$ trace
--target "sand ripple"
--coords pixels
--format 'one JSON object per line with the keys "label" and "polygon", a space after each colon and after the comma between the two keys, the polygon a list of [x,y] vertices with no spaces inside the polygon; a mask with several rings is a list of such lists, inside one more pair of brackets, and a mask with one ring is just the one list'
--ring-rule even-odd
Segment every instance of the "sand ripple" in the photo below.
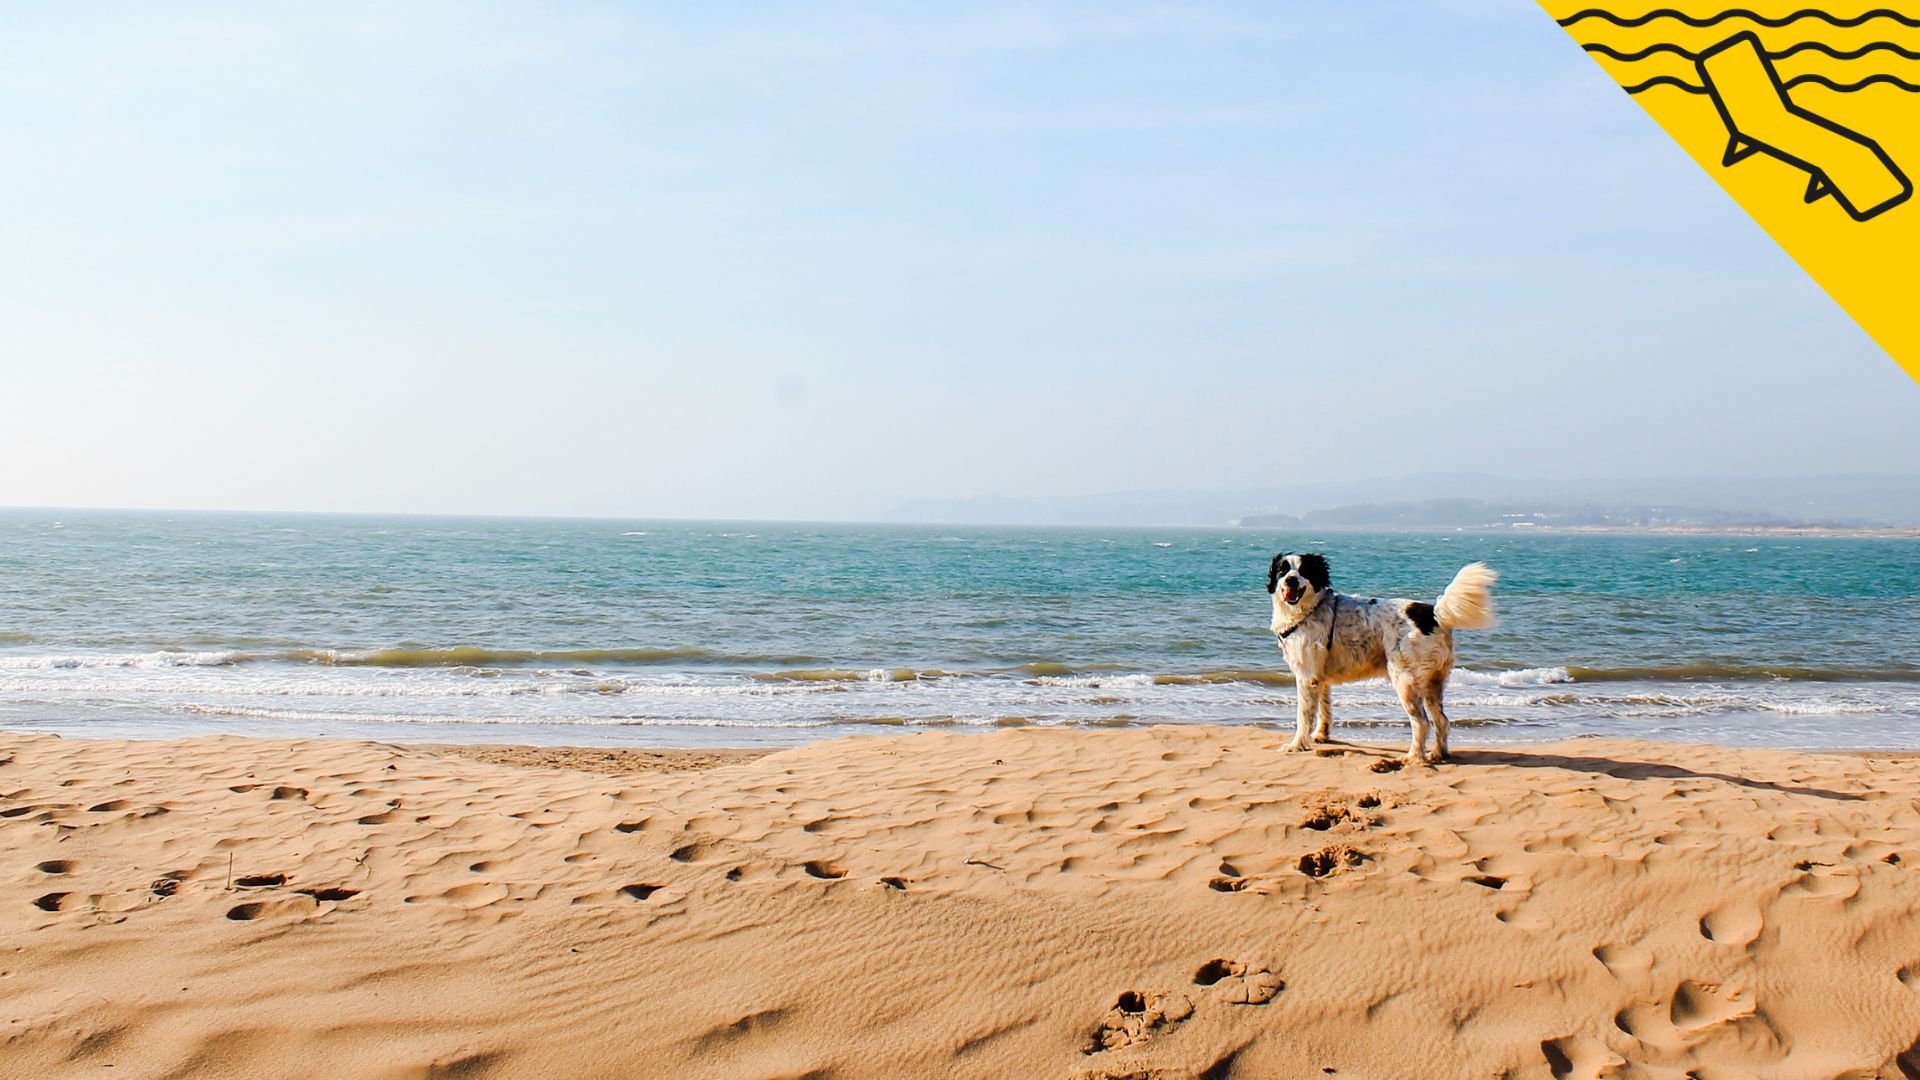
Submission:
{"label": "sand ripple", "polygon": [[1515,751],[1466,751],[1454,766],[1377,770],[1390,751],[1354,747],[1289,757],[1264,729],[1168,727],[1112,731],[1032,730],[841,739],[768,755],[414,749],[369,743],[219,738],[134,743],[0,735],[0,1075],[154,1076],[1297,1077],[1354,1076],[1917,1076],[1920,1063],[1920,760],[1585,740]]}

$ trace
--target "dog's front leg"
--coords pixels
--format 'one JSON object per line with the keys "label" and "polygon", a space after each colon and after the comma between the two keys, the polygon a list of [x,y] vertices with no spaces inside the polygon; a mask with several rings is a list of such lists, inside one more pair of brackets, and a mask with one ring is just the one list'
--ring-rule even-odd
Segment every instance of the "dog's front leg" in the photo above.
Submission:
{"label": "dog's front leg", "polygon": [[1322,741],[1330,739],[1330,686],[1322,684],[1317,687],[1314,697],[1315,715],[1313,730],[1315,740]]}
{"label": "dog's front leg", "polygon": [[1311,749],[1314,743],[1314,723],[1319,701],[1324,699],[1324,688],[1316,681],[1296,683],[1297,709],[1297,723],[1295,737],[1285,749],[1289,752],[1301,752]]}

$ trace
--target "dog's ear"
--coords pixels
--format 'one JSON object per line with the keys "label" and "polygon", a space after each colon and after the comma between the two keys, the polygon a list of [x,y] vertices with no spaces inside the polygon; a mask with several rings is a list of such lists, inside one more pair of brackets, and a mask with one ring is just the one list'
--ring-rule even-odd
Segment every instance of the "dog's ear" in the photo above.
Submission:
{"label": "dog's ear", "polygon": [[1324,556],[1316,553],[1308,553],[1300,556],[1300,575],[1315,587],[1316,591],[1325,592],[1330,586],[1329,565]]}
{"label": "dog's ear", "polygon": [[1275,593],[1284,561],[1290,553],[1283,553],[1275,555],[1270,564],[1267,580],[1266,591],[1270,594]]}

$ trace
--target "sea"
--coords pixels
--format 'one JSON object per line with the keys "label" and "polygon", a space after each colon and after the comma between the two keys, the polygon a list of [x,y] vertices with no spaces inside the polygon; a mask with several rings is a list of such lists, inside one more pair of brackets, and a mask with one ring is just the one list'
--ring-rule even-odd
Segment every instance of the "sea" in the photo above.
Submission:
{"label": "sea", "polygon": [[[1890,538],[1485,532],[1431,533],[1282,532],[1224,528],[1040,528],[36,510],[0,510],[0,728],[78,736],[161,738],[215,733],[421,741],[701,747],[788,745],[821,738],[1031,725],[1101,729],[1160,724],[1264,725],[1291,731],[1295,693],[1271,632],[1264,572],[1277,550],[1325,552],[1338,590],[1357,595],[1434,599],[1460,565],[1481,559],[1499,570],[1497,629],[1461,633],[1447,701],[1462,745],[1619,736],[1800,748],[1920,749],[1920,540]],[[1406,722],[1387,685],[1376,680],[1334,690],[1336,735],[1387,744],[1405,740]]]}

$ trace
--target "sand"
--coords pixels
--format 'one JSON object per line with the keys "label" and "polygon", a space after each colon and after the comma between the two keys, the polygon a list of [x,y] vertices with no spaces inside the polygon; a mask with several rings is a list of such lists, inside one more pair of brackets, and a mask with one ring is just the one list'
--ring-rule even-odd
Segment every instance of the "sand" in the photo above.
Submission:
{"label": "sand", "polygon": [[1920,762],[1895,756],[1788,753],[1603,740],[1460,754],[1457,764],[1387,770],[1387,748],[1282,756],[1283,733],[1254,728],[1163,728],[846,738],[765,755],[405,747],[359,742],[216,738],[142,743],[0,734],[0,1076],[60,1076],[1116,1077],[1920,1077]]}

